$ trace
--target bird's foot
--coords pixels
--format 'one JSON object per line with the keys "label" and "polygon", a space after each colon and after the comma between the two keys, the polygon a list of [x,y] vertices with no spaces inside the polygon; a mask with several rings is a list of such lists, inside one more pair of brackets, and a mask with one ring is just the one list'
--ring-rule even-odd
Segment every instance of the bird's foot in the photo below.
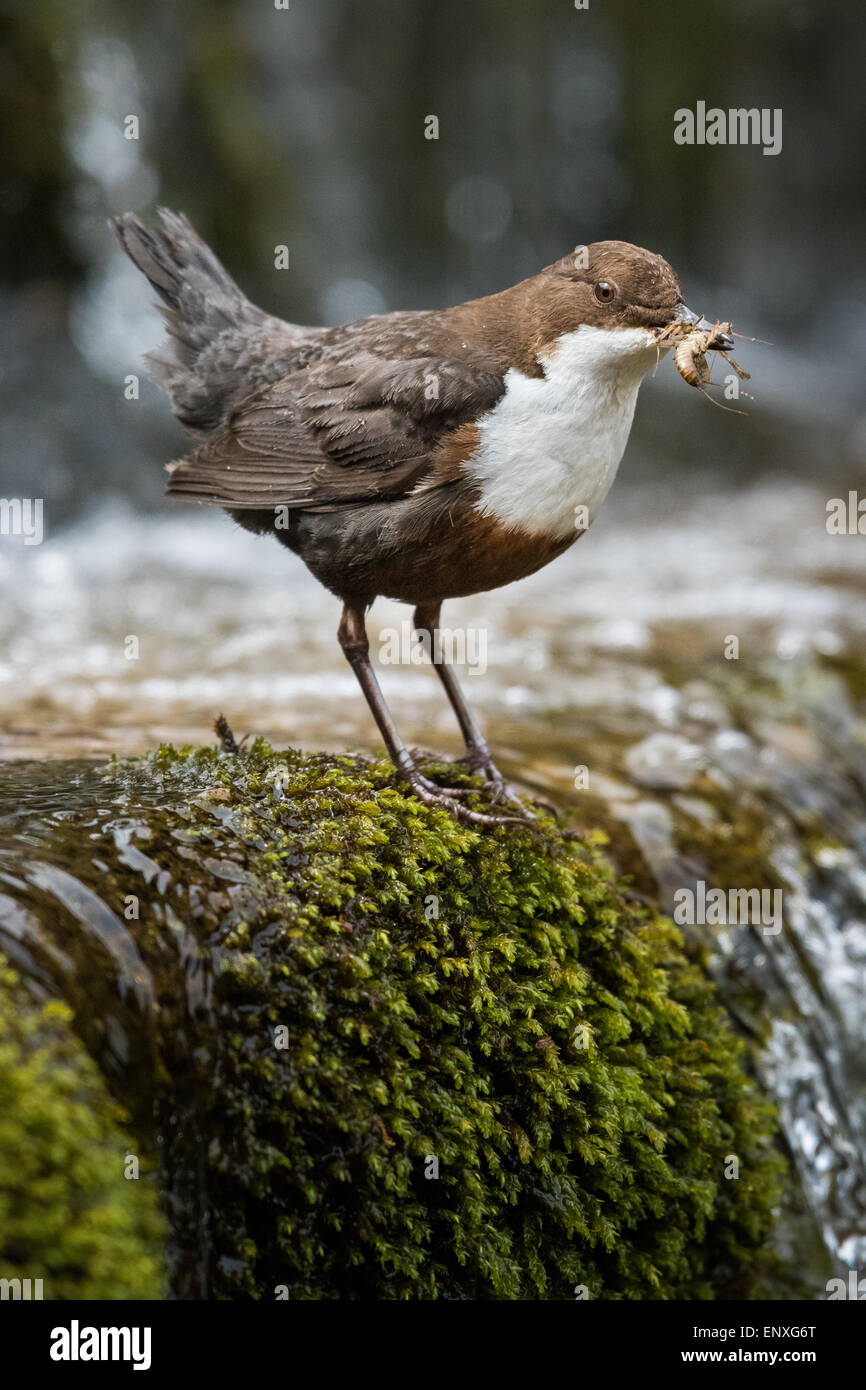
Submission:
{"label": "bird's foot", "polygon": [[[484,823],[524,823],[535,820],[534,816],[498,773],[493,777],[486,777],[481,786],[459,787],[441,785],[423,774],[416,766],[415,777],[410,779],[417,790],[421,787],[429,796],[439,799],[444,798],[457,806],[455,813],[462,819],[475,818],[483,813],[471,811],[461,804],[468,798],[475,796],[485,796],[495,803],[505,802],[514,807],[519,815],[485,816]],[[495,774],[496,769],[490,764]]]}
{"label": "bird's foot", "polygon": [[456,819],[465,824],[489,827],[509,824],[526,826],[534,818],[520,802],[515,803],[520,809],[521,815],[500,815],[477,811],[465,804],[464,798],[476,794],[484,788],[460,788],[442,787],[418,772],[406,776],[415,795],[426,804],[448,810]]}
{"label": "bird's foot", "polygon": [[[470,746],[464,760],[470,771],[483,774],[485,778],[484,788],[489,790],[493,800],[506,800],[512,804],[520,806],[525,816],[534,819],[517,792],[506,780],[493,761],[488,748],[478,746],[474,748]],[[529,800],[557,821],[559,814],[558,808],[550,801],[542,796],[529,794]]]}
{"label": "bird's foot", "polygon": [[485,747],[470,747],[467,750],[465,761],[470,771],[484,776],[483,789],[493,801],[505,802],[519,808],[524,818],[534,820],[535,816],[527,808],[515,789],[511,787],[492,759],[489,750]]}

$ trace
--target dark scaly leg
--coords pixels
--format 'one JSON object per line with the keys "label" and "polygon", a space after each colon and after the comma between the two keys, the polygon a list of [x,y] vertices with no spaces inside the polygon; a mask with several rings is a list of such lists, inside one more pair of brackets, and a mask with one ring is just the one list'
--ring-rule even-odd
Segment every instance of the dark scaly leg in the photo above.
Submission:
{"label": "dark scaly leg", "polygon": [[459,819],[470,824],[489,826],[515,822],[520,823],[519,818],[489,815],[474,811],[463,805],[447,791],[426,780],[418,770],[396,727],[383,695],[369,657],[369,643],[365,626],[364,607],[345,603],[338,631],[340,645],[357,678],[395,767],[421,801],[447,809]]}
{"label": "dark scaly leg", "polygon": [[531,818],[531,814],[511,790],[503,776],[496,766],[480,727],[466,701],[453,670],[444,660],[435,661],[435,634],[439,627],[441,603],[417,606],[413,615],[413,625],[417,633],[428,633],[428,649],[436,672],[443,686],[460,728],[466,747],[466,759],[470,770],[483,773],[489,788],[498,799],[504,799],[519,807],[524,817]]}

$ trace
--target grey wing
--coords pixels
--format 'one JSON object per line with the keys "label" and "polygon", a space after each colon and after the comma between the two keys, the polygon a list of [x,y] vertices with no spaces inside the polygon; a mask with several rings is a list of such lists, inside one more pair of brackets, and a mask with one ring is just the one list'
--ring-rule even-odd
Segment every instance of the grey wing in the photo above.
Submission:
{"label": "grey wing", "polygon": [[302,509],[330,509],[355,503],[394,500],[406,495],[433,470],[439,446],[457,427],[476,420],[490,410],[505,390],[504,374],[495,364],[479,369],[458,358],[427,356],[393,361],[362,354],[347,361],[323,362],[289,376],[249,398],[235,412],[224,431],[187,458],[170,466],[169,494],[236,510],[281,506]]}

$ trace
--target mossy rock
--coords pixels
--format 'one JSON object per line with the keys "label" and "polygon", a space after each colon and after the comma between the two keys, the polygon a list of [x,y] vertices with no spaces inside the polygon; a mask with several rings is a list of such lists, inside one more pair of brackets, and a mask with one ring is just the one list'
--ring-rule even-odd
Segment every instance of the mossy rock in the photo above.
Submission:
{"label": "mossy rock", "polygon": [[[172,1292],[179,1297],[329,1299],[654,1299],[760,1298],[774,1292],[769,1246],[783,1165],[773,1146],[773,1112],[748,1076],[742,1049],[698,961],[690,961],[673,925],[642,905],[629,901],[597,847],[567,839],[550,818],[479,834],[407,795],[386,763],[275,752],[258,742],[249,752],[163,749],[148,760],[117,764],[106,775],[136,814],[118,839],[117,811],[67,820],[55,831],[50,853],[117,914],[118,926],[127,927],[153,986],[152,1061],[146,1048],[130,1062],[127,1090],[146,1141],[163,1146],[164,1190],[172,1225]],[[77,1009],[80,1029],[98,1056],[101,996],[94,965],[116,996],[116,962],[89,944],[85,1001]],[[76,924],[53,909],[68,952]],[[138,919],[120,923],[124,903],[137,902]]]}
{"label": "mossy rock", "polygon": [[0,960],[0,1279],[10,1281],[8,1297],[39,1297],[35,1281],[42,1280],[41,1296],[46,1299],[160,1299],[163,1289],[161,1248],[165,1237],[154,1182],[126,1178],[131,1143],[123,1128],[125,1115],[109,1097],[97,1068],[70,1027],[71,1011],[62,1001],[35,1002],[23,989],[20,978]]}

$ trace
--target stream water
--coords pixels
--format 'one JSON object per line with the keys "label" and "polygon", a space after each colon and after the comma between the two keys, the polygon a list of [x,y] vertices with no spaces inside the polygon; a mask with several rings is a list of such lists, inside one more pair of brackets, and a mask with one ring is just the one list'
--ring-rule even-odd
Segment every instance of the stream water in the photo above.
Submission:
{"label": "stream water", "polygon": [[[687,486],[620,485],[590,535],[554,565],[517,587],[450,604],[448,625],[476,638],[463,684],[509,777],[565,806],[579,825],[604,827],[619,865],[671,911],[679,891],[700,884],[782,892],[785,925],[776,933],[759,923],[686,926],[709,947],[711,968],[742,1030],[762,1047],[758,1070],[777,1103],[803,1190],[799,1235],[782,1235],[811,1261],[817,1295],[830,1269],[866,1262],[866,989],[866,743],[864,739],[866,546],[862,538],[827,534],[824,489],[772,475],[733,491],[693,474]],[[135,799],[98,775],[108,755],[213,740],[212,719],[224,712],[236,734],[259,733],[278,746],[377,749],[375,730],[335,640],[338,606],[285,551],[244,534],[222,515],[182,511],[146,517],[118,509],[96,513],[36,547],[5,537],[0,558],[5,601],[0,617],[0,943],[21,962],[53,898],[73,907],[83,929],[110,940],[124,988],[141,990],[130,945],[97,897],[55,863],[33,877],[43,837],[73,811],[124,820],[135,816]],[[396,719],[409,742],[458,754],[459,742],[438,683],[424,666],[397,660],[380,671]],[[400,654],[406,609],[380,601],[369,619],[374,652]],[[57,969],[75,968],[55,942]]]}

